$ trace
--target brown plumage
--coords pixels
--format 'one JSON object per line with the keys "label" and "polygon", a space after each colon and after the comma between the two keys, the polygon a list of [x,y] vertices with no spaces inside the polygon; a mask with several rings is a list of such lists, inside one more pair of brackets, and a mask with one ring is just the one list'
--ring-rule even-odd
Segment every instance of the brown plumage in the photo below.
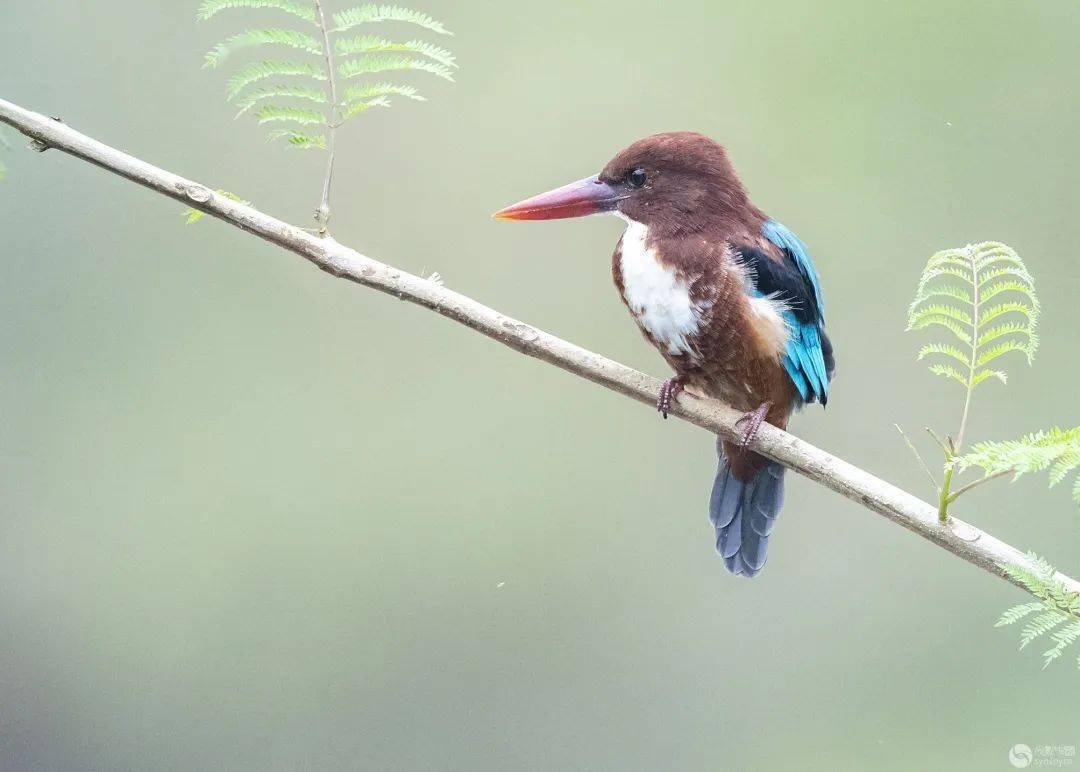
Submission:
{"label": "brown plumage", "polygon": [[[691,340],[699,355],[669,353],[637,319],[643,336],[658,349],[688,390],[721,400],[746,413],[766,402],[772,403],[764,420],[786,429],[797,391],[780,365],[776,347],[765,340],[745,292],[746,268],[740,248],[750,245],[774,260],[781,259],[780,250],[762,235],[762,224],[769,218],[750,201],[723,146],[693,131],[655,135],[635,143],[615,156],[598,176],[607,183],[624,178],[629,170],[643,169],[650,180],[651,194],[619,207],[625,218],[648,225],[647,244],[655,258],[689,286],[691,300],[709,311],[702,315],[701,329]],[[727,442],[725,452],[737,477],[748,480],[760,468],[765,459]],[[613,280],[628,308],[621,264],[623,242],[620,238],[612,259]]]}
{"label": "brown plumage", "polygon": [[[775,347],[769,346],[756,325],[742,286],[740,255],[723,241],[717,242],[695,235],[676,240],[667,239],[656,257],[662,264],[674,268],[677,276],[688,283],[692,301],[709,309],[702,317],[702,330],[690,339],[699,356],[688,353],[672,354],[643,326],[627,300],[621,267],[622,239],[617,245],[612,258],[613,279],[623,301],[631,311],[644,338],[652,344],[676,373],[683,388],[693,393],[718,399],[747,414],[765,403],[771,403],[764,420],[780,428],[787,428],[797,393],[794,384],[781,367]],[[731,442],[724,442],[724,452],[736,476],[744,480],[752,478],[765,462],[764,458]],[[691,253],[693,259],[688,259],[682,248]]]}

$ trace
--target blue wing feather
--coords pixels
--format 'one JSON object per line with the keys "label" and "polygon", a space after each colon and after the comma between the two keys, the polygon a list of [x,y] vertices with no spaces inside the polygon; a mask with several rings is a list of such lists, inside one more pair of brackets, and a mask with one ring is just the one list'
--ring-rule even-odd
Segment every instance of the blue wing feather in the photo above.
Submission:
{"label": "blue wing feather", "polygon": [[816,312],[820,322],[824,323],[824,304],[818,274],[815,266],[804,243],[787,227],[775,220],[767,220],[762,227],[762,233],[767,239],[790,255],[804,280],[810,287],[816,308]]}
{"label": "blue wing feather", "polygon": [[[784,313],[790,332],[786,353],[781,361],[804,402],[818,401],[823,404],[827,403],[829,382],[831,375],[831,365],[827,367],[825,348],[823,344],[824,305],[817,271],[804,244],[790,229],[775,220],[767,220],[762,227],[762,233],[771,242],[781,249],[794,264],[805,286],[806,308]],[[831,346],[828,356],[831,362]]]}

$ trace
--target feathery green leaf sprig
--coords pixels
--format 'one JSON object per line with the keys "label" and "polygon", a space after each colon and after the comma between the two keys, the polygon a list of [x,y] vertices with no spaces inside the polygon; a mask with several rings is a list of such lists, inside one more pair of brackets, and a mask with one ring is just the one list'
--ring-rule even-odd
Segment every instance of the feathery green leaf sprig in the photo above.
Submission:
{"label": "feathery green leaf sprig", "polygon": [[[203,0],[196,15],[201,20],[211,20],[223,11],[260,9],[286,13],[299,27],[251,28],[233,35],[206,54],[205,67],[220,68],[228,58],[244,50],[265,47],[292,50],[290,58],[266,58],[245,64],[228,79],[227,95],[238,106],[238,116],[251,112],[260,123],[292,124],[294,128],[271,131],[270,139],[282,139],[297,149],[326,149],[328,134],[355,115],[374,107],[390,106],[394,97],[425,101],[413,85],[380,82],[351,87],[335,95],[331,75],[342,80],[354,80],[381,73],[426,73],[451,82],[457,65],[453,54],[447,49],[417,38],[400,41],[384,36],[354,33],[359,28],[369,25],[410,25],[438,35],[451,35],[444,25],[425,13],[394,5],[363,5],[333,14],[324,31],[318,5],[312,0]],[[312,103],[323,106],[317,110],[310,109]],[[308,131],[321,125],[321,131]]]}
{"label": "feathery green leaf sprig", "polygon": [[[1028,553],[1033,569],[1007,564],[1000,566],[1006,575],[1026,588],[1041,600],[1017,605],[1005,610],[994,626],[998,627],[1016,624],[1025,621],[1020,638],[1021,650],[1041,637],[1048,636],[1054,644],[1043,653],[1045,667],[1061,657],[1068,648],[1080,640],[1080,594],[1069,592],[1061,581],[1055,577],[1055,569],[1044,559],[1032,553]],[[1076,661],[1080,667],[1080,655]]]}
{"label": "feathery green leaf sprig", "polygon": [[[1049,483],[1050,488],[1062,482],[1071,474],[1080,470],[1080,427],[1064,430],[1057,426],[1047,430],[1030,434],[1018,440],[995,442],[982,442],[975,444],[969,452],[954,459],[953,464],[961,472],[974,467],[981,468],[987,476],[1002,473],[1012,473],[1015,478],[1026,473],[1037,472],[1049,469]],[[1073,498],[1080,506],[1080,475],[1077,476],[1072,489]]]}
{"label": "feathery green leaf sprig", "polygon": [[[908,311],[908,330],[943,329],[959,342],[960,346],[932,342],[920,350],[918,359],[943,356],[962,365],[960,371],[950,364],[930,366],[931,371],[954,380],[970,391],[991,377],[1006,383],[1007,375],[995,362],[1010,352],[1023,353],[1029,364],[1033,361],[1039,343],[1037,328],[1040,306],[1034,287],[1034,280],[1021,259],[1009,246],[995,242],[986,242],[957,249],[944,250],[931,257],[923,271],[915,297]],[[989,302],[1003,295],[1009,298],[993,304]],[[1008,317],[997,324],[990,324],[1002,317]],[[949,279],[959,279],[963,284],[957,284]]]}

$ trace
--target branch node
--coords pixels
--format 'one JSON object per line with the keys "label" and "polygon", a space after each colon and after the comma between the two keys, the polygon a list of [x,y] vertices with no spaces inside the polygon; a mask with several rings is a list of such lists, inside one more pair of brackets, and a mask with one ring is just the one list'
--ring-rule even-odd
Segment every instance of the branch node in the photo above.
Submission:
{"label": "branch node", "polygon": [[31,140],[29,145],[30,149],[38,153],[44,153],[51,147],[41,139],[35,138]]}
{"label": "branch node", "polygon": [[524,323],[507,319],[501,323],[504,328],[528,343],[532,343],[539,339],[539,333],[536,328]]}
{"label": "branch node", "polygon": [[951,517],[946,525],[956,537],[966,542],[972,543],[978,540],[981,536],[981,532],[973,527],[965,523],[957,521]]}
{"label": "branch node", "polygon": [[180,183],[178,186],[183,195],[193,202],[199,204],[207,204],[213,197],[213,193],[208,189],[200,185]]}

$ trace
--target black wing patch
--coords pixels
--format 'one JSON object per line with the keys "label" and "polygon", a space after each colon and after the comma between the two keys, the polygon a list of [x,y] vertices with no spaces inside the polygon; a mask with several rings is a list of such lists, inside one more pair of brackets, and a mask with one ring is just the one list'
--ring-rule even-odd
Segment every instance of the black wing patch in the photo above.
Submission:
{"label": "black wing patch", "polygon": [[761,250],[750,246],[732,245],[742,256],[744,264],[747,268],[754,288],[763,296],[774,295],[788,304],[795,318],[802,324],[818,324],[821,318],[821,310],[818,306],[814,290],[787,251],[783,251],[783,261],[778,261],[771,258]]}
{"label": "black wing patch", "polygon": [[782,362],[804,402],[817,401],[824,405],[828,398],[828,385],[836,371],[832,345],[824,330],[822,308],[814,285],[788,249],[782,249],[782,260],[774,260],[761,250],[750,246],[732,245],[741,255],[754,292],[760,296],[774,296],[785,303],[789,309],[784,315],[792,332]]}

